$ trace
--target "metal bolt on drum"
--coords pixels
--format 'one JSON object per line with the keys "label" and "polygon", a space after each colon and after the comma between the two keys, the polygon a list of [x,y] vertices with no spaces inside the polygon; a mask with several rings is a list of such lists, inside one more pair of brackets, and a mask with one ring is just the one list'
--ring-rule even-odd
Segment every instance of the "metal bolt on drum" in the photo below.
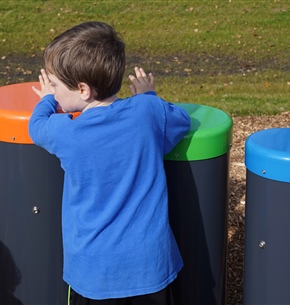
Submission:
{"label": "metal bolt on drum", "polygon": [[266,242],[262,240],[258,242],[260,243],[258,244],[259,248],[264,249],[265,249],[266,245]]}
{"label": "metal bolt on drum", "polygon": [[40,209],[36,206],[34,206],[32,210],[33,213],[35,214],[39,214],[40,213]]}

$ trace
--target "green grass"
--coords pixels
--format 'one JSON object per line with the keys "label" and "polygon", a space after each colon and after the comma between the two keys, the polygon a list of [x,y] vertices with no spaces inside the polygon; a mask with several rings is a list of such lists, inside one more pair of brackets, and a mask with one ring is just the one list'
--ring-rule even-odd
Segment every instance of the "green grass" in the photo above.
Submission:
{"label": "green grass", "polygon": [[[0,57],[11,54],[40,55],[52,38],[70,26],[88,20],[104,21],[114,25],[117,31],[121,32],[126,43],[128,55],[137,55],[148,59],[158,56],[164,60],[171,56],[182,56],[183,60],[194,55],[202,59],[195,65],[203,72],[197,74],[192,62],[185,75],[173,76],[169,73],[157,73],[157,90],[160,95],[169,101],[182,101],[210,105],[224,110],[233,115],[247,115],[274,114],[290,110],[289,92],[290,46],[289,22],[290,18],[290,4],[288,0],[241,1],[235,0],[201,1],[59,1],[37,0],[15,1],[0,1]],[[249,71],[241,71],[237,68],[227,71],[227,61],[234,58],[235,62],[254,63],[257,69]],[[210,57],[221,58],[224,62],[219,73],[212,72],[215,65],[202,60]],[[121,95],[128,95],[128,81],[125,80]],[[163,68],[152,62],[152,72]],[[186,63],[182,62],[183,70]]]}
{"label": "green grass", "polygon": [[204,52],[243,56],[249,58],[253,56],[260,58],[279,52],[286,54],[289,47],[289,34],[290,4],[285,1],[275,1],[269,0],[261,1],[207,1],[69,1],[53,1],[37,0],[15,1],[0,1],[0,41],[4,42],[1,46],[1,52],[5,55],[12,51],[29,54],[33,52],[39,52],[56,34],[77,23],[87,20],[99,20],[114,24],[117,30],[123,34],[130,52],[139,52],[153,55],[157,53],[166,55],[176,53]]}
{"label": "green grass", "polygon": [[197,103],[208,104],[208,100],[210,97],[210,104],[215,107],[221,108],[230,113],[235,115],[260,114],[266,113],[275,114],[288,110],[286,108],[289,103],[289,95],[290,87],[284,79],[283,75],[270,77],[266,74],[253,76],[241,75],[229,77],[223,77],[211,79],[204,79],[203,83],[197,85],[195,90],[198,101]]}
{"label": "green grass", "polygon": [[[183,102],[207,105],[221,109],[234,116],[273,114],[278,114],[285,111],[289,111],[289,102],[290,86],[285,80],[288,74],[282,72],[281,75],[275,75],[272,77],[267,74],[253,77],[253,76],[234,75],[230,76],[208,77],[209,76],[199,77],[194,76],[185,78],[175,77],[168,77],[158,80],[156,88],[158,93],[166,100],[176,102]],[[127,86],[129,85],[129,81],[125,81],[126,85],[122,90],[123,96],[128,94]]]}

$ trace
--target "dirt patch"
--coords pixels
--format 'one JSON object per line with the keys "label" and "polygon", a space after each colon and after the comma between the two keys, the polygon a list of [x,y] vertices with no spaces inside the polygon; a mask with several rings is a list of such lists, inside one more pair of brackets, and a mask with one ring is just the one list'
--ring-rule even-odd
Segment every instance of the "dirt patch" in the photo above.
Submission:
{"label": "dirt patch", "polygon": [[[204,74],[213,75],[218,73],[221,71],[226,74],[235,73],[240,73],[247,69],[257,69],[252,63],[243,63],[233,58],[221,58],[209,56],[198,56],[193,54],[190,56],[170,56],[165,58],[158,56],[145,58],[135,55],[131,55],[127,57],[126,75],[133,72],[134,66],[142,66],[147,72],[152,71],[155,76],[173,75],[174,76],[185,77],[191,74]],[[41,56],[30,56],[13,55],[3,56],[0,62],[0,72],[2,85],[22,82],[37,81],[40,68],[43,66],[43,61]]]}
{"label": "dirt patch", "polygon": [[[193,53],[185,56],[181,55],[175,55],[164,57],[160,56],[146,57],[130,54],[127,57],[126,75],[133,73],[134,66],[142,66],[148,72],[153,72],[156,77],[166,75],[182,77],[186,77],[190,75],[204,75],[213,76],[219,74],[227,75],[240,73],[262,71],[266,69],[271,69],[285,71],[290,70],[290,61],[278,60],[274,57],[261,61],[241,60],[236,57],[222,56],[213,56],[205,53],[199,54]],[[0,59],[0,85],[4,85],[21,82],[37,81],[38,77],[39,71],[43,66],[42,56],[38,55],[26,56],[13,54],[8,56],[2,56]]]}

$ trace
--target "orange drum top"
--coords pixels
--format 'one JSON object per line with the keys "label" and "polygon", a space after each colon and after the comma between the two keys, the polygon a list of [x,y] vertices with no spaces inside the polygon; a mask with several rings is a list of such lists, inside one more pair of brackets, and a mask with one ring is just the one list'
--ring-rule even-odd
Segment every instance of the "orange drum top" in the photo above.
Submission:
{"label": "orange drum top", "polygon": [[33,109],[40,99],[38,95],[32,90],[32,85],[40,89],[39,82],[27,82],[25,83],[21,83],[4,86],[0,88],[0,141],[5,142],[15,143],[22,144],[33,144],[28,132],[28,123],[32,113]]}
{"label": "orange drum top", "polygon": [[40,99],[38,95],[33,92],[32,86],[40,87],[38,82],[29,82],[27,83],[23,83],[8,85],[0,88],[0,141],[7,142],[16,143],[29,144],[33,143],[29,136],[28,131],[28,122],[35,106]]}

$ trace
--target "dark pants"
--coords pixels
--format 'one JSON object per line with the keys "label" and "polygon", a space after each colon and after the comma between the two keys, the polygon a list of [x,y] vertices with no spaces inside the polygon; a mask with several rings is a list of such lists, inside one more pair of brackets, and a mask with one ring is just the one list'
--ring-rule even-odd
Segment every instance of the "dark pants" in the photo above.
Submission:
{"label": "dark pants", "polygon": [[71,289],[70,296],[70,305],[174,305],[171,284],[164,289],[158,292],[150,294],[130,297],[124,298],[115,299],[95,300],[90,299],[83,297]]}

